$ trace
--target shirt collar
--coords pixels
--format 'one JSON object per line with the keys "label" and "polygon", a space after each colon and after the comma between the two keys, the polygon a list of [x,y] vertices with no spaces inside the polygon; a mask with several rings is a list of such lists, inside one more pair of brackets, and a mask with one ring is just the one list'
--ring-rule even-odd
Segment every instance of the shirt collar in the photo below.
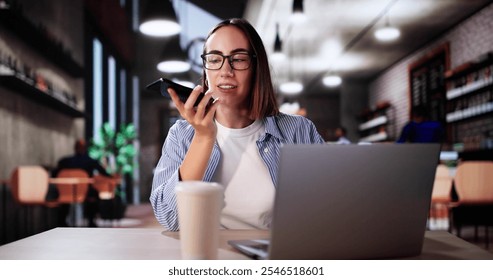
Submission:
{"label": "shirt collar", "polygon": [[[281,140],[281,141],[284,140],[284,137],[281,131],[278,126],[276,119],[278,117],[274,116],[269,116],[263,119],[265,128],[266,134],[269,134]],[[281,114],[283,113],[278,113]]]}

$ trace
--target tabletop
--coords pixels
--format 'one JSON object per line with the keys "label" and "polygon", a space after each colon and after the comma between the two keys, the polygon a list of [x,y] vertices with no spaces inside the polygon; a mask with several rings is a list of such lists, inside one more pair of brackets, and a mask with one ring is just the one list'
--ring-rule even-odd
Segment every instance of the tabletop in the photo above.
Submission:
{"label": "tabletop", "polygon": [[54,184],[68,185],[75,184],[90,184],[94,183],[94,179],[90,177],[52,177],[54,178],[49,178],[49,183]]}
{"label": "tabletop", "polygon": [[[0,246],[0,259],[28,259],[32,260],[41,259],[58,260],[65,259],[77,260],[84,259],[139,260],[172,259],[176,260],[180,259],[180,245],[178,232],[167,232],[160,229],[118,228],[56,228],[51,230]],[[493,254],[461,239],[445,231],[426,231],[422,254],[412,259],[493,259]],[[253,239],[266,238],[270,235],[267,231],[235,230],[220,230],[220,242],[219,259],[245,260],[247,257],[239,253],[233,248],[227,244],[227,240],[238,239]]]}

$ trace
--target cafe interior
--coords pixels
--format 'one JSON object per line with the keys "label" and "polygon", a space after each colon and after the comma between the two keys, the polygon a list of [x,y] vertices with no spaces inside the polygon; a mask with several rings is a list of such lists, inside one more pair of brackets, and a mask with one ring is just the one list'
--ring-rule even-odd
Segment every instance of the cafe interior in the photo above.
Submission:
{"label": "cafe interior", "polygon": [[[436,172],[427,226],[428,230],[446,231],[485,250],[493,252],[491,228],[493,224],[493,32],[493,0],[359,0],[349,1],[327,0],[235,0],[104,0],[37,0],[0,0],[0,219],[0,245],[4,245],[56,228],[62,207],[68,207],[67,227],[89,227],[82,201],[86,199],[88,185],[93,185],[99,198],[96,226],[100,228],[160,226],[154,218],[149,201],[154,169],[161,155],[161,149],[169,129],[180,116],[170,100],[145,86],[164,76],[190,88],[200,83],[202,72],[202,49],[208,30],[224,19],[238,17],[247,19],[260,34],[267,52],[275,89],[281,112],[304,115],[312,121],[329,145],[337,142],[336,128],[343,126],[350,144],[395,144],[417,105],[425,107],[431,120],[440,122],[445,131]],[[81,138],[87,143],[90,156],[100,162],[113,177],[71,173],[53,175],[59,160],[74,153],[74,143]],[[148,19],[160,19],[169,26],[153,28]],[[139,211],[149,216],[131,216]],[[59,194],[50,198],[52,192]]]}

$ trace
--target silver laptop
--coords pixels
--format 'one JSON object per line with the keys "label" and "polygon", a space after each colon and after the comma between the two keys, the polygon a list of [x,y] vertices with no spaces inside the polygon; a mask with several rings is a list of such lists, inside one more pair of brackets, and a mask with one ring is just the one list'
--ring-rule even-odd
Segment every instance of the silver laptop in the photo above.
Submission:
{"label": "silver laptop", "polygon": [[374,144],[372,145],[284,145],[281,149],[279,170],[270,241],[260,240],[231,240],[230,244],[251,257],[263,259],[376,259],[413,256],[421,254],[436,167],[439,159],[440,144]]}

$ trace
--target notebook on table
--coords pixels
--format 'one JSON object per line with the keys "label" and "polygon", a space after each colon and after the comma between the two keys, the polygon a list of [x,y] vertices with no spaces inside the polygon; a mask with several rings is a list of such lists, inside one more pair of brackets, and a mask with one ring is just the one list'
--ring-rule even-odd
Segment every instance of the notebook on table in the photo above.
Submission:
{"label": "notebook on table", "polygon": [[435,172],[439,157],[440,144],[374,144],[372,145],[283,145],[281,149],[278,178],[270,240],[230,240],[229,244],[253,258],[266,259],[375,259],[416,256],[421,253],[429,208]]}

